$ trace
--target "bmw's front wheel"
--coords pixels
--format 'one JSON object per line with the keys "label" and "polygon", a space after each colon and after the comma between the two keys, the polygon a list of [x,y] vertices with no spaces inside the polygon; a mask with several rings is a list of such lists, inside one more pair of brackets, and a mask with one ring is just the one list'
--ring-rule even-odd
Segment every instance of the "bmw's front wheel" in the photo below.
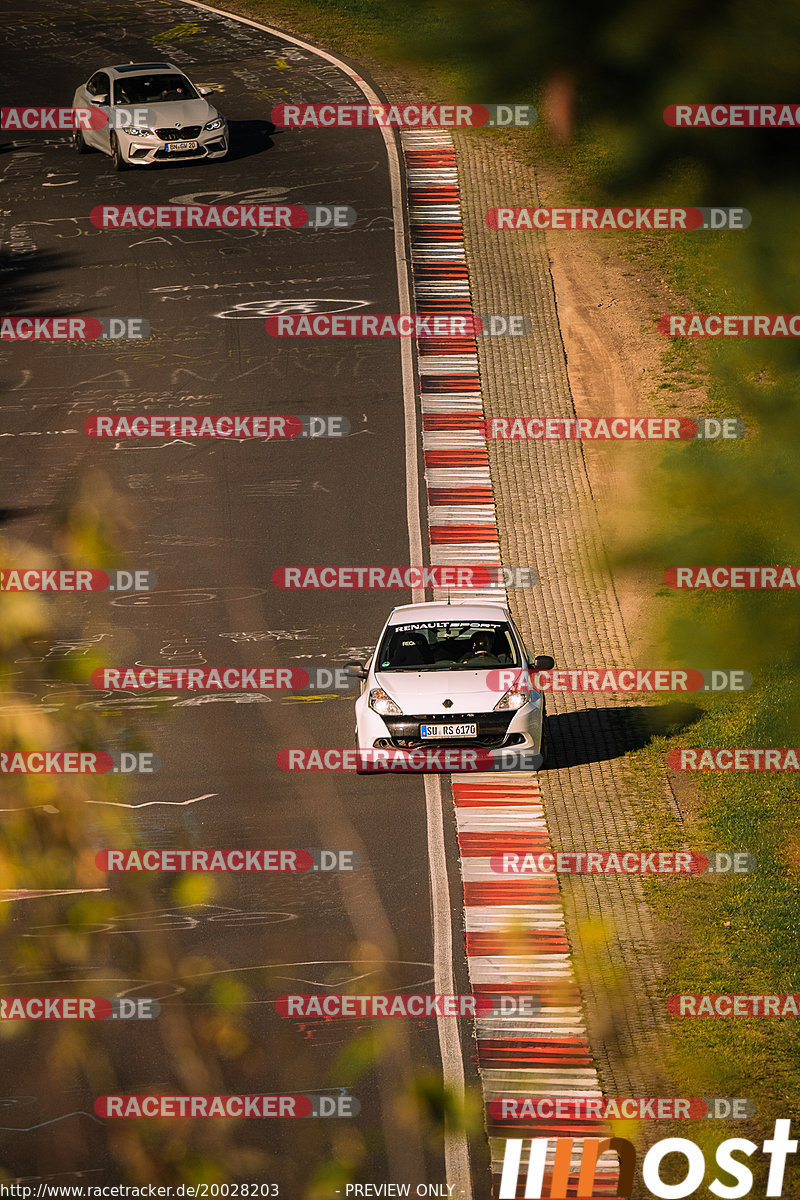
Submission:
{"label": "bmw's front wheel", "polygon": [[126,169],[128,165],[123,155],[119,140],[115,133],[111,133],[110,137],[111,155],[114,168],[118,172]]}
{"label": "bmw's front wheel", "polygon": [[90,148],[86,142],[81,128],[75,128],[73,131],[71,141],[72,148],[79,154],[85,154],[89,152]]}

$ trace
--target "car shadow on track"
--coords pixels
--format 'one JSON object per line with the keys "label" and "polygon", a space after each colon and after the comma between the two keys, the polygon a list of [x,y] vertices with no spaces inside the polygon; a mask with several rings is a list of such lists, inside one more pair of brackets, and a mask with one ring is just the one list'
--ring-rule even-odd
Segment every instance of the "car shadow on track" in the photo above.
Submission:
{"label": "car shadow on track", "polygon": [[56,302],[46,298],[48,293],[63,294],[58,291],[63,286],[54,279],[56,272],[76,270],[75,254],[40,249],[30,240],[24,222],[19,227],[20,242],[14,244],[15,229],[9,231],[9,244],[0,251],[0,304],[7,314],[12,313],[14,317],[34,317],[41,315],[51,318],[58,318],[88,315],[81,303]]}
{"label": "car shadow on track", "polygon": [[548,732],[550,740],[548,769],[557,769],[610,760],[648,745],[654,738],[676,733],[689,728],[702,716],[704,710],[691,703],[678,701],[657,705],[646,705],[588,708],[572,712],[553,714],[548,717]]}
{"label": "car shadow on track", "polygon": [[236,121],[230,120],[229,125],[229,150],[226,161],[242,159],[247,158],[274,148],[273,136],[279,128],[272,123],[264,120],[248,120]]}

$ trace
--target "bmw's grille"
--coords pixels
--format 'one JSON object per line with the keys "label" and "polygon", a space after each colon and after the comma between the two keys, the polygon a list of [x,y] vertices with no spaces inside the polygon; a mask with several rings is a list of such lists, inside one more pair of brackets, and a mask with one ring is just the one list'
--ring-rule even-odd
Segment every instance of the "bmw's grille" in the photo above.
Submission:
{"label": "bmw's grille", "polygon": [[188,126],[182,129],[174,128],[157,128],[155,131],[158,137],[165,141],[171,141],[194,140],[198,137],[201,131],[201,126]]}

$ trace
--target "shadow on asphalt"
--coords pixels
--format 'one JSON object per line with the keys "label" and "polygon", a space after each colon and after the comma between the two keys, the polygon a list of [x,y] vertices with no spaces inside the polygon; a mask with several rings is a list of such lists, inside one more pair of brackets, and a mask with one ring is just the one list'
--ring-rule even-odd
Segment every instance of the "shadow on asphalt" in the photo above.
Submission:
{"label": "shadow on asphalt", "polygon": [[591,708],[574,712],[553,714],[548,717],[548,729],[550,742],[548,769],[564,768],[595,762],[608,761],[622,756],[627,752],[640,749],[649,744],[654,738],[677,733],[692,726],[703,714],[704,710],[693,704],[681,701],[677,701],[655,706],[635,706]]}
{"label": "shadow on asphalt", "polygon": [[261,120],[245,120],[241,121],[229,121],[229,150],[226,161],[244,159],[273,148],[274,144],[272,135],[276,133],[277,128],[272,122]]}
{"label": "shadow on asphalt", "polygon": [[7,314],[17,317],[45,316],[49,318],[58,317],[85,316],[82,305],[58,303],[46,297],[53,292],[61,285],[53,278],[56,272],[76,269],[76,260],[74,254],[34,248],[26,249],[27,243],[22,243],[19,249],[4,247],[0,252],[0,303]]}

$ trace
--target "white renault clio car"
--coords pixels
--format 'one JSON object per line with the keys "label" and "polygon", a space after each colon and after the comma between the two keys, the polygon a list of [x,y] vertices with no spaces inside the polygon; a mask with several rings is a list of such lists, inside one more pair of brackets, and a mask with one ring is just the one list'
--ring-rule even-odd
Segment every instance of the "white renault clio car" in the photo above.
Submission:
{"label": "white renault clio car", "polygon": [[364,681],[356,707],[356,745],[358,750],[382,749],[411,752],[423,748],[445,747],[478,749],[498,753],[511,749],[536,755],[546,755],[545,696],[532,688],[527,673],[553,668],[553,658],[543,655],[531,660],[508,610],[500,604],[431,602],[393,608],[369,664],[350,662],[347,667]]}
{"label": "white renault clio car", "polygon": [[79,154],[95,148],[110,156],[117,171],[132,165],[150,165],[158,162],[224,158],[228,151],[228,128],[225,119],[204,97],[214,90],[209,87],[195,87],[183,72],[171,63],[131,64],[100,69],[74,93],[73,108],[102,110],[108,120],[102,129],[75,129],[72,143]]}

